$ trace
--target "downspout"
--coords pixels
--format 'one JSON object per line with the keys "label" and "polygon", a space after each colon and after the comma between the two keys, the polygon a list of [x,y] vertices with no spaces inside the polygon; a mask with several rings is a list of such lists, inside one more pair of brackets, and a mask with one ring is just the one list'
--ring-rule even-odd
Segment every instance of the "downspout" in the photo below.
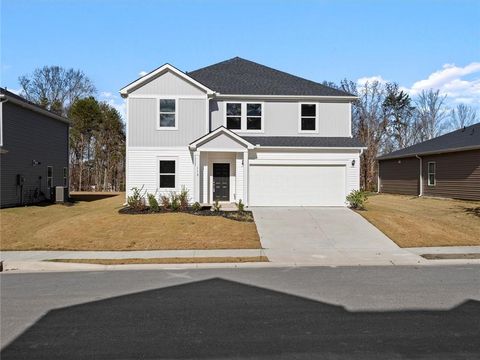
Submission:
{"label": "downspout", "polygon": [[419,195],[417,196],[423,196],[423,178],[422,163],[422,159],[420,156],[416,155],[415,156],[418,160],[419,158],[420,163],[419,170]]}

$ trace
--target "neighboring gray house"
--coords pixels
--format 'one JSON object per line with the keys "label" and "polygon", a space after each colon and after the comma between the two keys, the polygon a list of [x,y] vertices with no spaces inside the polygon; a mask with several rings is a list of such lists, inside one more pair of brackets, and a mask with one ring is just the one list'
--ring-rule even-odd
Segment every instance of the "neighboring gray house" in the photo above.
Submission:
{"label": "neighboring gray house", "polygon": [[69,140],[69,124],[68,119],[50,112],[0,87],[0,192],[0,207],[6,207],[34,203],[50,198],[50,191],[56,186],[68,186]]}
{"label": "neighboring gray house", "polygon": [[192,200],[202,203],[243,201],[247,206],[346,206],[345,196],[351,191],[359,188],[360,155],[364,148],[351,134],[351,102],[357,98],[347,93],[237,57],[191,72],[185,73],[168,64],[164,65],[124,87],[120,92],[127,104],[127,167],[126,171],[127,193],[134,186],[159,195],[187,188]]}

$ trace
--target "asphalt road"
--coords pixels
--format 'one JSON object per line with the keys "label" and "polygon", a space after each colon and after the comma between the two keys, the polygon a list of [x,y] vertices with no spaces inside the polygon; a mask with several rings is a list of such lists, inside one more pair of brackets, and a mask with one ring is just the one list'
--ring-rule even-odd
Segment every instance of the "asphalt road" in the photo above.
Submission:
{"label": "asphalt road", "polygon": [[1,274],[1,359],[264,359],[405,359],[480,359],[480,266],[446,266],[442,267],[389,267],[232,269],[86,272],[67,273]]}

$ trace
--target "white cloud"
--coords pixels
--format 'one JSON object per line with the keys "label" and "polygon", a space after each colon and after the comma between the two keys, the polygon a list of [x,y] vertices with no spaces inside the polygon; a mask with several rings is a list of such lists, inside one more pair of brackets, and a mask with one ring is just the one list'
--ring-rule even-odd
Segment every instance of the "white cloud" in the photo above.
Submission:
{"label": "white cloud", "polygon": [[357,84],[361,86],[365,85],[367,82],[370,83],[377,81],[377,82],[381,83],[385,83],[388,81],[384,79],[383,78],[383,77],[379,75],[373,75],[375,76],[365,77],[360,78],[357,80]]}
{"label": "white cloud", "polygon": [[143,70],[139,72],[139,76],[141,77],[145,76],[148,72]]}
{"label": "white cloud", "polygon": [[466,103],[480,105],[480,62],[473,62],[463,67],[457,66],[453,64],[447,64],[443,65],[442,69],[434,72],[425,79],[415,82],[408,90],[410,94],[414,96],[420,93],[421,91],[430,89],[439,90],[441,94],[449,96],[446,98],[457,103],[463,102]]}
{"label": "white cloud", "polygon": [[119,96],[115,95],[111,92],[106,91],[102,91],[101,93],[100,91],[100,99],[116,109],[119,112],[123,119],[126,119],[126,108],[125,101],[121,98]]}

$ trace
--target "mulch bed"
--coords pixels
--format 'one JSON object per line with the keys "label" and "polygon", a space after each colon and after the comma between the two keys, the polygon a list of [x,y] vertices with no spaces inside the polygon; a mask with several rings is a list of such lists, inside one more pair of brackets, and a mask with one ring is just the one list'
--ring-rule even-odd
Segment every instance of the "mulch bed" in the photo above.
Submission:
{"label": "mulch bed", "polygon": [[159,211],[153,211],[148,207],[140,209],[134,209],[130,207],[125,207],[117,211],[121,214],[135,215],[150,214],[182,213],[200,216],[221,216],[233,220],[243,222],[254,222],[253,212],[249,211],[245,211],[241,212],[237,211],[213,211],[209,208],[204,208],[196,211],[191,208],[184,210],[173,211],[173,210],[161,208]]}
{"label": "mulch bed", "polygon": [[480,259],[480,254],[478,253],[460,253],[456,254],[454,253],[450,253],[448,254],[422,254],[421,256],[426,259],[429,260],[446,260],[465,259]]}

